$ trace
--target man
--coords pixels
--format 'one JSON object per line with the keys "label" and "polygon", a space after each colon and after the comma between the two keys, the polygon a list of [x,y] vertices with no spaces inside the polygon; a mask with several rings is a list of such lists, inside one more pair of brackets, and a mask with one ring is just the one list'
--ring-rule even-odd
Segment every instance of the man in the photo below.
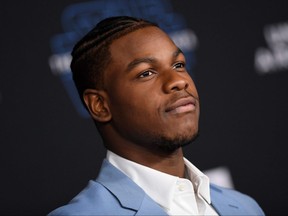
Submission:
{"label": "man", "polygon": [[187,160],[183,156],[182,147],[190,143],[198,136],[199,100],[196,88],[185,67],[185,58],[182,52],[172,41],[157,25],[144,20],[128,17],[112,17],[102,21],[81,40],[76,45],[72,53],[73,59],[71,65],[74,80],[80,96],[95,122],[108,151],[97,179],[89,182],[88,186],[68,204],[53,211],[49,215],[264,215],[263,211],[253,199],[241,193],[209,184],[209,179]]}

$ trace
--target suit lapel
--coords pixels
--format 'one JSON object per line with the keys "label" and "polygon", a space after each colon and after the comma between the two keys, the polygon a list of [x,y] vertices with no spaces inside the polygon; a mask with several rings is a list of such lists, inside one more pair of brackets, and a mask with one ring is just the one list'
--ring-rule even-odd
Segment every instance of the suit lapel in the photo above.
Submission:
{"label": "suit lapel", "polygon": [[136,215],[167,215],[158,204],[149,197],[142,189],[123,173],[116,168],[106,160],[104,160],[98,177],[96,180],[111,192],[115,195],[115,196],[119,201],[123,207],[135,210]]}
{"label": "suit lapel", "polygon": [[211,192],[211,199],[212,205],[215,209],[219,215],[245,215],[246,212],[245,211],[239,204],[236,200],[232,199],[225,195],[223,195],[223,191],[219,188],[213,185],[210,186]]}
{"label": "suit lapel", "polygon": [[147,195],[146,195],[143,200],[142,204],[139,209],[136,215],[140,216],[140,215],[144,216],[142,215],[147,216],[145,215],[153,216],[157,215],[158,216],[168,216],[168,214],[154,201]]}

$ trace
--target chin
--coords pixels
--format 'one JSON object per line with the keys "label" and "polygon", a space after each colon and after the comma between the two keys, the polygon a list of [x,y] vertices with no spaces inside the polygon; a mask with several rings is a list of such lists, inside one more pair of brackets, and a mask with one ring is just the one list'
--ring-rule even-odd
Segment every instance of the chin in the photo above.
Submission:
{"label": "chin", "polygon": [[188,145],[192,143],[198,136],[198,129],[197,132],[193,133],[190,132],[188,135],[178,134],[173,137],[159,137],[159,138],[154,140],[154,146],[156,146],[162,151],[168,152],[172,152],[180,148]]}

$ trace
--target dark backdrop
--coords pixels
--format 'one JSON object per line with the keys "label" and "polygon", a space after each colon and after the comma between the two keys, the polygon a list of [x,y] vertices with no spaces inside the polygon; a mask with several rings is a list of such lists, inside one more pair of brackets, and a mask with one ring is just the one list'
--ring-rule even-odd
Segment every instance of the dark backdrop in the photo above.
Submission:
{"label": "dark backdrop", "polygon": [[[185,155],[198,167],[203,170],[224,166],[230,169],[235,188],[254,197],[263,208],[267,215],[285,214],[287,187],[287,154],[285,146],[287,142],[288,78],[288,24],[287,1],[202,1],[172,0],[173,10],[185,18],[187,26],[196,33],[198,41],[195,51],[195,63],[193,67],[193,77],[197,85],[201,100],[200,137],[194,144],[185,148]],[[50,42],[52,37],[64,31],[61,22],[61,15],[67,6],[84,1],[66,0],[56,1],[40,0],[28,1],[1,1],[0,6],[1,45],[0,72],[0,171],[1,175],[0,214],[6,215],[37,214],[44,214],[67,202],[85,186],[89,179],[95,179],[105,152],[92,121],[80,115],[74,107],[59,77],[54,75],[49,67],[48,60],[53,53]],[[257,66],[255,59],[261,60],[261,67]]]}

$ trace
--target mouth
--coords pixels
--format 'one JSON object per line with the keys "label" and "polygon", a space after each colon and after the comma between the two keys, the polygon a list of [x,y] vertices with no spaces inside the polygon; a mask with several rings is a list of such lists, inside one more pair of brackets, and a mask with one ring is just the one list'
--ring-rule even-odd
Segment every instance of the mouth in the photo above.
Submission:
{"label": "mouth", "polygon": [[166,113],[177,114],[183,113],[190,112],[194,111],[196,108],[196,99],[192,97],[184,97],[186,98],[181,98],[177,100],[177,101],[173,103],[166,109],[165,110]]}

